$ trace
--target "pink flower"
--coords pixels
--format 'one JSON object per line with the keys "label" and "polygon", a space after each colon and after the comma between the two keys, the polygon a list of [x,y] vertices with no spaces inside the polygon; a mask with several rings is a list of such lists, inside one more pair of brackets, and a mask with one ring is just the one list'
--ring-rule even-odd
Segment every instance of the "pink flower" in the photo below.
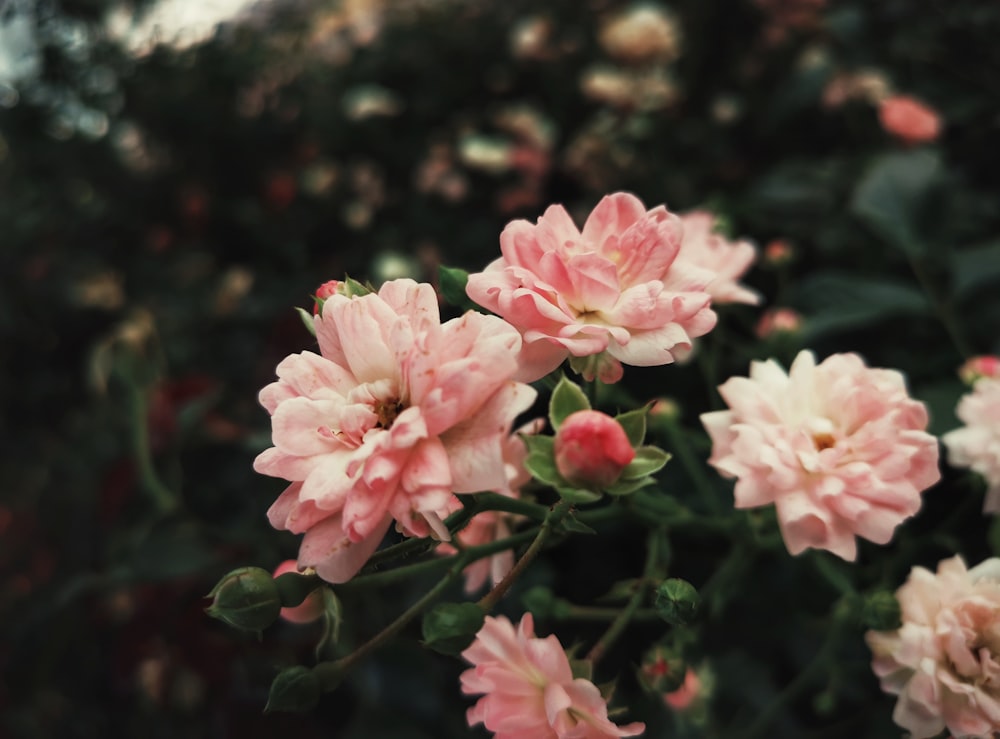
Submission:
{"label": "pink flower", "polygon": [[[520,434],[537,434],[545,424],[545,419],[534,419],[509,436],[503,447],[503,455],[506,484],[491,491],[513,498],[520,498],[520,488],[530,480],[531,476],[523,465],[527,455],[527,448]],[[469,547],[488,543],[505,538],[511,534],[510,524],[518,517],[511,514],[499,511],[487,511],[475,515],[455,537],[462,546]],[[495,585],[501,581],[514,566],[513,550],[505,550],[490,557],[480,559],[464,569],[466,593],[476,592],[489,580]],[[457,550],[449,544],[441,542],[436,551],[440,554],[453,554]]]}
{"label": "pink flower", "polygon": [[715,231],[716,217],[706,211],[693,211],[681,216],[684,230],[682,243],[678,261],[707,270],[713,275],[705,288],[715,304],[733,302],[757,305],[761,299],[758,293],[741,285],[737,282],[756,260],[756,249],[750,242],[743,240],[731,242]]}
{"label": "pink flower", "polygon": [[826,549],[849,561],[856,559],[856,535],[880,544],[887,543],[900,523],[920,510],[921,492],[939,480],[937,440],[925,431],[928,420],[925,405],[908,397],[903,376],[894,370],[868,368],[857,354],[835,354],[818,365],[809,351],[799,353],[788,374],[773,360],[751,363],[750,378],[731,378],[718,389],[731,410],[706,413],[700,416],[714,444],[709,462],[725,477],[738,478],[734,492],[736,508],[750,508],[775,503],[781,532],[790,553],[797,554],[809,547]]}
{"label": "pink flower", "polygon": [[691,349],[691,339],[709,332],[717,321],[706,288],[713,274],[678,262],[682,233],[681,220],[661,206],[647,212],[641,201],[631,194],[619,193],[602,198],[580,232],[562,206],[551,205],[534,225],[522,219],[509,223],[500,236],[502,257],[489,264],[484,272],[470,275],[467,288],[469,298],[511,322],[525,337],[517,380],[532,381],[549,373],[568,357],[587,358],[582,368],[589,380],[598,375],[603,382],[615,382],[622,376],[622,363],[640,366],[666,365]]}
{"label": "pink flower", "polygon": [[[312,622],[320,618],[323,612],[322,596],[319,591],[314,591],[308,595],[300,605],[292,607],[283,607],[280,612],[280,617],[292,623],[303,624]],[[291,559],[280,563],[273,573],[274,578],[286,573],[298,571],[297,562]]]}
{"label": "pink flower", "polygon": [[466,714],[470,726],[481,723],[499,739],[593,739],[638,735],[646,728],[640,722],[619,727],[608,719],[606,702],[595,685],[586,679],[573,677],[569,661],[558,639],[553,634],[543,639],[534,636],[532,615],[526,612],[516,630],[506,617],[486,617],[485,624],[470,647],[461,654],[474,666],[460,675],[464,694],[480,694],[484,695]]}
{"label": "pink flower", "polygon": [[984,508],[987,513],[1000,513],[1000,379],[984,377],[975,382],[972,392],[963,396],[958,405],[956,413],[966,426],[944,434],[941,439],[947,449],[949,463],[955,466],[968,468],[984,477],[988,487]]}
{"label": "pink flower", "polygon": [[931,108],[915,98],[903,95],[894,95],[884,100],[879,107],[879,119],[884,130],[908,144],[916,144],[934,141],[940,134],[942,124],[939,115]]}
{"label": "pink flower", "polygon": [[635,453],[623,428],[615,419],[599,411],[581,410],[571,414],[565,419],[555,435],[554,444],[554,455],[558,472],[568,481],[586,488],[605,489],[619,479],[624,469],[635,458]]}
{"label": "pink flower", "polygon": [[961,379],[968,385],[973,386],[980,378],[987,378],[1000,379],[1000,357],[989,355],[981,355],[969,359],[959,368],[958,373]]}
{"label": "pink flower", "polygon": [[319,313],[321,304],[332,295],[341,291],[342,281],[338,280],[330,280],[320,285],[316,290],[315,295],[316,301],[314,302],[313,313],[315,316]]}
{"label": "pink flower", "polygon": [[668,693],[664,694],[663,699],[665,704],[670,708],[681,713],[691,707],[699,696],[702,690],[702,683],[697,673],[692,669],[688,667],[683,685],[678,689]]}
{"label": "pink flower", "polygon": [[872,666],[884,691],[899,696],[893,715],[894,721],[909,731],[915,739],[935,736],[946,728],[954,735],[965,737],[989,737],[1000,729],[1000,558],[989,559],[969,571],[960,555],[939,562],[936,575],[923,567],[913,567],[907,581],[896,593],[901,608],[902,628],[890,632],[868,631],[865,638],[874,656]]}
{"label": "pink flower", "polygon": [[299,553],[299,566],[312,566],[323,579],[336,583],[350,579],[377,547],[393,519],[404,534],[423,537],[434,527],[443,539],[447,536],[436,513],[453,506],[452,492],[474,492],[498,487],[506,481],[502,448],[514,418],[534,401],[534,389],[512,381],[521,337],[501,319],[471,312],[441,325],[433,287],[402,279],[386,282],[377,293],[351,298],[335,293],[325,301],[322,314],[314,319],[320,354],[305,352],[287,357],[277,367],[278,380],[261,390],[260,401],[272,416],[273,446],[255,459],[254,470],[292,482],[267,513],[274,527],[305,534]]}
{"label": "pink flower", "polygon": [[770,338],[778,334],[796,334],[802,329],[802,316],[791,308],[776,308],[765,311],[759,320],[755,328],[756,335],[762,339]]}

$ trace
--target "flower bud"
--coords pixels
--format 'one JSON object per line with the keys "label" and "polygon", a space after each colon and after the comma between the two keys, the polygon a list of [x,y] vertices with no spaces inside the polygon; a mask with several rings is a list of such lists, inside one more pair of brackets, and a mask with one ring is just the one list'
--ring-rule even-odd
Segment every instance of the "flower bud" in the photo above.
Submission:
{"label": "flower bud", "polygon": [[666,692],[663,697],[664,703],[675,711],[682,712],[692,707],[696,700],[702,692],[702,683],[700,677],[690,666],[686,671],[682,685],[674,690]]}
{"label": "flower bud", "polygon": [[986,378],[1000,378],[1000,357],[989,355],[972,357],[959,368],[958,373],[963,382],[970,386],[974,385],[979,379]]}
{"label": "flower bud", "polygon": [[322,595],[318,589],[320,582],[317,577],[298,574],[296,560],[289,559],[279,564],[273,573],[281,602],[286,605],[280,609],[280,616],[287,621],[298,624],[310,623],[320,618],[323,610]]}
{"label": "flower bud", "polygon": [[867,596],[862,604],[861,613],[861,621],[867,627],[879,631],[891,631],[900,628],[902,624],[900,605],[895,595],[888,591],[878,591]]}
{"label": "flower bud", "polygon": [[682,409],[679,403],[675,399],[667,397],[661,397],[653,402],[648,412],[649,418],[656,422],[679,422],[682,416]]}
{"label": "flower bud", "polygon": [[678,578],[672,578],[663,582],[655,591],[654,606],[659,616],[671,625],[680,626],[689,624],[694,620],[700,605],[700,597],[695,587],[685,580]]}
{"label": "flower bud", "polygon": [[205,610],[207,614],[239,629],[258,632],[270,625],[279,617],[282,605],[278,589],[271,575],[265,570],[255,567],[244,567],[235,570],[224,576],[207,596],[214,599],[212,605]]}
{"label": "flower bud", "polygon": [[316,290],[315,295],[316,300],[313,309],[313,314],[318,316],[322,311],[322,307],[326,299],[333,295],[341,292],[344,283],[339,280],[330,280],[320,285]]}
{"label": "flower bud", "polygon": [[765,246],[763,258],[763,265],[771,267],[778,267],[788,264],[794,260],[795,254],[794,248],[788,241],[781,239],[774,239]]}
{"label": "flower bud", "polygon": [[790,308],[773,308],[764,312],[757,324],[755,331],[758,337],[762,339],[772,338],[782,334],[795,334],[802,330],[802,318],[800,314]]}
{"label": "flower bud", "polygon": [[440,604],[426,613],[423,618],[422,629],[424,644],[430,648],[447,655],[458,655],[469,646],[485,622],[485,615],[480,607],[474,603],[446,603]]}
{"label": "flower bud", "polygon": [[640,684],[648,691],[655,694],[671,693],[682,688],[688,670],[686,662],[679,651],[670,647],[660,644],[650,649],[644,656],[637,675]]}
{"label": "flower bud", "polygon": [[568,482],[589,489],[603,489],[613,484],[620,476],[625,467],[634,459],[635,453],[623,428],[615,419],[599,411],[582,410],[571,414],[563,422],[555,436],[554,445],[555,462],[559,472]]}
{"label": "flower bud", "polygon": [[265,714],[277,711],[298,713],[310,710],[316,706],[322,691],[319,679],[311,669],[301,666],[296,666],[284,670],[276,676],[271,686],[267,703],[264,709]]}

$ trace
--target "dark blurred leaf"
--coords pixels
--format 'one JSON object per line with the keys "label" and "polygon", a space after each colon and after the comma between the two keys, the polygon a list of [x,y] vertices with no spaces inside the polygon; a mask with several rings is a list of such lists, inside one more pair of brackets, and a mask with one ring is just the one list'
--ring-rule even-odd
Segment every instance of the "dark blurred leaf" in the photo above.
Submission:
{"label": "dark blurred leaf", "polygon": [[923,150],[886,155],[877,161],[856,188],[851,203],[851,211],[886,242],[912,257],[923,253],[928,246],[919,226],[920,214],[941,171],[940,157],[934,152]]}
{"label": "dark blurred leaf", "polygon": [[953,255],[951,263],[952,277],[952,293],[957,298],[963,296],[995,281],[1000,281],[1000,241],[957,252]]}
{"label": "dark blurred leaf", "polygon": [[930,315],[931,307],[924,295],[915,288],[900,282],[878,278],[865,278],[836,273],[821,273],[804,280],[795,288],[796,302],[807,316],[804,331],[807,339],[842,331],[870,326],[891,317]]}
{"label": "dark blurred leaf", "polygon": [[131,575],[133,579],[148,581],[164,580],[204,571],[212,566],[216,560],[216,556],[198,527],[190,523],[170,521],[154,528],[139,544],[131,556]]}

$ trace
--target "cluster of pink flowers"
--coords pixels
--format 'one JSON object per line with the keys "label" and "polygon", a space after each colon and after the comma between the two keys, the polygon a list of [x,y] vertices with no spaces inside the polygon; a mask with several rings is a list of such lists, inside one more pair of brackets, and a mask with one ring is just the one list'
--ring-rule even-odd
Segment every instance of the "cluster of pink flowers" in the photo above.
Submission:
{"label": "cluster of pink flowers", "polygon": [[749,378],[732,378],[718,388],[730,410],[707,413],[700,417],[714,444],[709,462],[725,477],[737,478],[734,494],[736,507],[745,509],[774,503],[785,544],[793,555],[807,548],[824,548],[849,561],[856,558],[856,535],[880,544],[887,543],[900,523],[920,510],[921,492],[939,480],[937,439],[926,432],[928,420],[926,406],[908,396],[902,375],[894,370],[868,368],[856,354],[836,354],[817,365],[812,354],[803,350],[786,373],[774,360],[752,363]]}
{"label": "cluster of pink flowers", "polygon": [[460,675],[463,693],[484,695],[467,714],[470,727],[481,723],[499,739],[595,739],[638,735],[646,728],[640,722],[619,727],[608,719],[606,701],[594,683],[582,678],[574,678],[567,655],[554,634],[542,639],[534,636],[533,616],[526,612],[517,628],[505,617],[488,617],[473,643],[461,655],[474,666]]}
{"label": "cluster of pink flowers", "polygon": [[874,656],[873,668],[885,691],[899,696],[893,716],[895,722],[910,731],[914,739],[933,737],[946,728],[958,737],[989,737],[1000,728],[1000,559],[989,559],[969,571],[961,557],[957,556],[938,563],[937,575],[922,567],[914,567],[907,581],[897,592],[902,618],[902,627],[890,632],[870,631],[865,636]]}

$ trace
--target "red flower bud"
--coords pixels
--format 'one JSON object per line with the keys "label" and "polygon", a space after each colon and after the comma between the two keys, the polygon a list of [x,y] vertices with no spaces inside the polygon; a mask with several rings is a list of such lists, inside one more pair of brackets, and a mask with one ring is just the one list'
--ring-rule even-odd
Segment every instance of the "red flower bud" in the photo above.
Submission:
{"label": "red flower bud", "polygon": [[316,290],[315,296],[318,300],[314,303],[313,314],[316,315],[319,313],[322,302],[340,291],[342,281],[338,280],[329,280],[319,286]]}
{"label": "red flower bud", "polygon": [[635,453],[622,426],[613,418],[599,411],[583,410],[572,413],[564,420],[555,436],[554,447],[555,462],[559,472],[568,482],[592,489],[603,489],[617,481],[625,467],[634,459]]}

